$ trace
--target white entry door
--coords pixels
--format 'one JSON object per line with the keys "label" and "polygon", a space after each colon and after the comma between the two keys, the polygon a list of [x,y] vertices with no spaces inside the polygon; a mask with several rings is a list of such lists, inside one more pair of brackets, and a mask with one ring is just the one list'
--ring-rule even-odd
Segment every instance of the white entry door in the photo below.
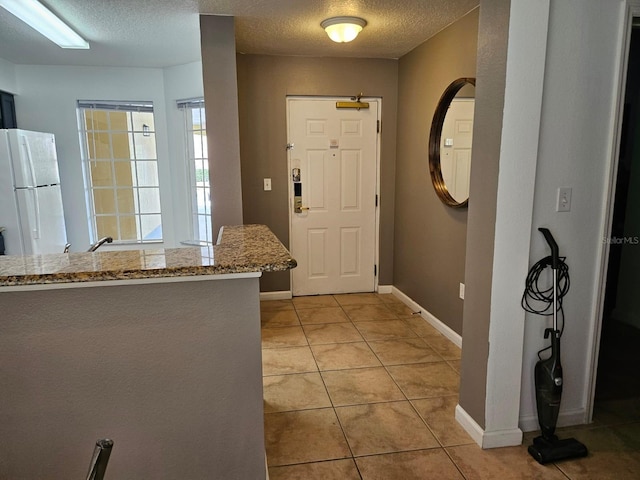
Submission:
{"label": "white entry door", "polygon": [[292,291],[294,296],[319,294],[369,292],[375,289],[375,269],[377,241],[378,118],[379,106],[378,100],[369,100],[369,109],[338,109],[335,101],[347,99],[305,98],[288,98],[287,102],[289,155],[290,215],[290,247],[292,255],[298,262],[298,267],[292,270]]}

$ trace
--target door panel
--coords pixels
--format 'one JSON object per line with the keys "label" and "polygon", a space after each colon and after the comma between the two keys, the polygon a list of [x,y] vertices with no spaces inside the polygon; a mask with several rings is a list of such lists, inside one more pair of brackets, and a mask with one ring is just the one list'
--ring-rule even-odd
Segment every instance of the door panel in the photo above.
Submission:
{"label": "door panel", "polygon": [[308,233],[308,273],[309,277],[318,278],[326,278],[328,274],[326,261],[327,253],[326,229],[309,229]]}
{"label": "door panel", "polygon": [[362,129],[361,131],[362,122],[359,120],[344,120],[344,118],[341,122],[341,130],[342,136],[362,136]]}
{"label": "door panel", "polygon": [[336,99],[292,98],[287,102],[289,142],[294,147],[289,150],[290,169],[300,168],[300,184],[303,209],[298,214],[294,210],[294,181],[290,176],[291,210],[291,253],[298,261],[298,267],[292,271],[292,290],[294,295],[302,295],[374,291],[375,284],[374,270],[376,250],[376,203],[378,162],[377,139],[378,101],[370,102],[370,109],[336,109]]}
{"label": "door panel", "polygon": [[359,210],[361,203],[361,188],[360,184],[361,178],[361,164],[359,151],[347,151],[342,153],[341,170],[341,180],[340,184],[341,190],[341,210]]}
{"label": "door panel", "polygon": [[468,196],[470,181],[471,149],[466,149],[464,150],[459,150],[455,151],[455,171],[454,175],[455,181],[455,192],[456,198],[466,198],[463,196]]}
{"label": "door panel", "polygon": [[358,275],[361,273],[360,266],[360,228],[347,227],[341,229],[341,276],[354,275]]}
{"label": "door panel", "polygon": [[316,210],[325,210],[328,208],[327,201],[327,174],[325,156],[325,152],[321,151],[312,151],[308,153],[305,171],[309,173],[306,178],[306,186],[309,190],[308,201],[308,208]]}

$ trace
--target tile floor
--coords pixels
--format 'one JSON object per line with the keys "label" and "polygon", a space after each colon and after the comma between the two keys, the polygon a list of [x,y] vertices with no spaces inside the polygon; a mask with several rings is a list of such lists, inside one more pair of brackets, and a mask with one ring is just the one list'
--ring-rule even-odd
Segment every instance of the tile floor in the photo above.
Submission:
{"label": "tile floor", "polygon": [[393,295],[363,294],[317,296],[261,302],[262,313],[265,437],[270,480],[300,480],[525,479],[565,480],[640,479],[640,402],[624,405],[608,404],[601,407],[592,425],[560,431],[561,437],[574,436],[590,448],[590,457],[543,466],[539,465],[528,455],[526,448],[534,434],[526,434],[524,446],[485,450],[480,449],[453,418],[458,394],[460,350],[420,317],[415,315]]}

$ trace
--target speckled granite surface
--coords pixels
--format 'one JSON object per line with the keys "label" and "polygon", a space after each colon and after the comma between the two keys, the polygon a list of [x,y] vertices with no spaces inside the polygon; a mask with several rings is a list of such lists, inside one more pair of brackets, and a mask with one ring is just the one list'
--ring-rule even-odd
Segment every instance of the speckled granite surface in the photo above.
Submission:
{"label": "speckled granite surface", "polygon": [[295,267],[297,263],[275,235],[264,225],[224,226],[220,245],[213,246],[147,250],[101,251],[86,253],[53,254],[29,256],[0,256],[0,286],[30,285],[136,279],[261,272],[284,271]]}

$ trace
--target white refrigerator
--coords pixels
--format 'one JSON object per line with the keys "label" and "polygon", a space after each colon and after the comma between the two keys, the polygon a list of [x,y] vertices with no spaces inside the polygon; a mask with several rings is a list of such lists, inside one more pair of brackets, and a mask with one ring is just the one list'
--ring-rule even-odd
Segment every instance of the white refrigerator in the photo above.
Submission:
{"label": "white refrigerator", "polygon": [[14,129],[2,129],[0,133],[0,227],[4,228],[5,255],[30,255],[63,252],[67,241],[54,134]]}

